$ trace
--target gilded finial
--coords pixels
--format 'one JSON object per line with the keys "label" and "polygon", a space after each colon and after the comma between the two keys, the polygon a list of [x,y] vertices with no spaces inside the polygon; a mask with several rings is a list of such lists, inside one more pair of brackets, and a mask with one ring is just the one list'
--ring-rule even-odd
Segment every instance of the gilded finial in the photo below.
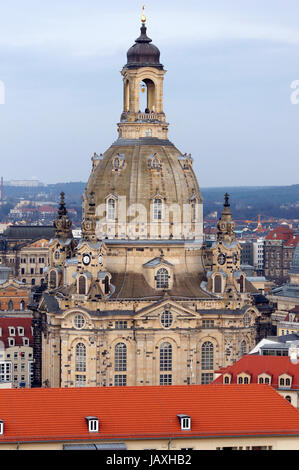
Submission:
{"label": "gilded finial", "polygon": [[145,5],[143,5],[142,11],[142,15],[141,20],[142,24],[145,24],[146,22],[145,9]]}

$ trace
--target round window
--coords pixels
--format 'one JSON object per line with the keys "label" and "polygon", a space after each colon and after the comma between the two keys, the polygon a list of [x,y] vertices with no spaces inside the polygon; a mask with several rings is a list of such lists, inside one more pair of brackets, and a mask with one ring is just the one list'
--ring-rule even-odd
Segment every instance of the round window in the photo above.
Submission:
{"label": "round window", "polygon": [[75,328],[80,329],[82,329],[84,327],[85,323],[85,319],[83,315],[81,314],[77,314],[74,319],[74,324]]}
{"label": "round window", "polygon": [[168,310],[165,310],[161,315],[161,323],[164,328],[170,328],[173,322],[173,317],[172,313]]}

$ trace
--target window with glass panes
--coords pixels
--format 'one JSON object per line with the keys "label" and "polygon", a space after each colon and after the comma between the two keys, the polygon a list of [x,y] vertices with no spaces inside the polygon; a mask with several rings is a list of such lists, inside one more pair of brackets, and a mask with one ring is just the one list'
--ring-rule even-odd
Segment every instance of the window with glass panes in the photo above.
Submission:
{"label": "window with glass panes", "polygon": [[119,374],[114,376],[114,386],[126,386],[127,384],[127,376],[124,374]]}
{"label": "window with glass panes", "polygon": [[160,347],[160,371],[172,371],[172,346],[170,343],[164,342]]}
{"label": "window with glass panes", "polygon": [[85,387],[86,385],[86,376],[84,375],[76,375],[75,378],[75,386],[78,387]]}
{"label": "window with glass panes", "polygon": [[160,374],[160,385],[172,385],[172,374]]}
{"label": "window with glass panes", "polygon": [[201,384],[208,384],[212,382],[214,377],[214,374],[212,373],[202,373],[201,376]]}
{"label": "window with glass panes", "polygon": [[156,288],[159,289],[168,289],[169,285],[169,274],[167,270],[168,269],[162,268],[158,270],[156,276]]}
{"label": "window with glass panes", "polygon": [[7,381],[10,382],[12,377],[11,372],[11,363],[9,362],[4,362],[0,363],[0,381],[7,382]]}
{"label": "window with glass panes", "polygon": [[79,343],[76,345],[75,354],[75,365],[76,371],[81,372],[85,372],[86,370],[86,348],[84,344],[83,343]]}
{"label": "window with glass panes", "polygon": [[212,343],[210,342],[204,342],[202,346],[201,351],[202,369],[205,370],[210,370],[214,368],[214,348]]}
{"label": "window with glass panes", "polygon": [[127,369],[127,348],[125,344],[123,343],[118,343],[115,347],[115,371],[126,371]]}

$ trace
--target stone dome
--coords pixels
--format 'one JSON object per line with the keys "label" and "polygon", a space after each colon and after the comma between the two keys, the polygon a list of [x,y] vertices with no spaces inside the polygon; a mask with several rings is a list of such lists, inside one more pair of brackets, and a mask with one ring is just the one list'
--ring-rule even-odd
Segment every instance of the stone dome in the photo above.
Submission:
{"label": "stone dome", "polygon": [[141,30],[141,34],[137,40],[136,38],[135,44],[128,50],[127,55],[127,61],[126,68],[138,68],[147,66],[156,68],[163,69],[163,65],[160,62],[160,51],[155,45],[151,44],[152,40],[148,37],[146,33],[147,29],[145,25],[142,25]]}
{"label": "stone dome", "polygon": [[[83,202],[83,211],[87,211],[89,194],[92,194],[96,204],[97,235],[100,239],[111,238],[125,239],[133,237],[141,239],[175,239],[194,238],[196,229],[193,215],[188,222],[188,210],[192,210],[192,205],[197,204],[198,214],[198,229],[202,232],[202,201],[200,191],[196,177],[192,168],[192,156],[183,155],[170,141],[152,138],[141,138],[136,142],[119,138],[103,155],[95,158],[93,168],[86,189],[85,198]],[[156,199],[162,207],[163,214],[157,219],[161,228],[155,227],[152,233],[149,227],[153,219],[153,207]],[[109,209],[107,205],[109,200],[118,208],[116,229],[106,220]],[[124,229],[126,222],[128,231]],[[169,208],[169,216],[166,215]]]}

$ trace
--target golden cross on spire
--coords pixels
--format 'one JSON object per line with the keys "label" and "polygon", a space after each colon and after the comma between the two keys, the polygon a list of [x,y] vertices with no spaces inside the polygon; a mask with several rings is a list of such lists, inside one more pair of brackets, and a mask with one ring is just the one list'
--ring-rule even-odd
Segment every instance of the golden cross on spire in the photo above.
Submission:
{"label": "golden cross on spire", "polygon": [[143,5],[142,12],[141,22],[144,24],[146,23],[145,9],[145,5]]}

